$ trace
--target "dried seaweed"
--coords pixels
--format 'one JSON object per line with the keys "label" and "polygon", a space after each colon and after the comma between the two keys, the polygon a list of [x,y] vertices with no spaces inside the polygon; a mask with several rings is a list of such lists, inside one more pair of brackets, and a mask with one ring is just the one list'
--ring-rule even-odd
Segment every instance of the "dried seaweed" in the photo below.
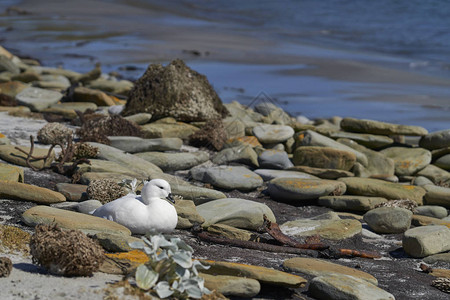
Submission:
{"label": "dried seaweed", "polygon": [[225,142],[227,138],[227,134],[223,123],[221,119],[214,119],[206,122],[206,124],[198,131],[193,134],[189,137],[189,143],[194,146],[201,147],[206,147],[210,149],[219,151],[222,149]]}
{"label": "dried seaweed", "polygon": [[33,263],[41,265],[51,273],[59,275],[72,276],[90,276],[99,269],[104,259],[104,251],[98,244],[89,238],[83,232],[76,230],[68,230],[64,231],[55,224],[51,225],[43,225],[41,224],[36,226],[35,233],[30,240],[30,250],[32,257]]}

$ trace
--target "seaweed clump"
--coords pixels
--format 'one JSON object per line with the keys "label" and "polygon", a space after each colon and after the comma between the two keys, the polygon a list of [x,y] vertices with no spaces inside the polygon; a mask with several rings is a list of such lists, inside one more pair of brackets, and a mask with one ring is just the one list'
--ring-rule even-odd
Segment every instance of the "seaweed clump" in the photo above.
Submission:
{"label": "seaweed clump", "polygon": [[8,277],[10,274],[12,270],[13,265],[10,259],[6,257],[0,257],[0,278],[3,277]]}
{"label": "seaweed clump", "polygon": [[30,234],[19,228],[14,226],[4,225],[0,225],[0,245],[5,248],[11,251],[18,251],[24,253],[28,253],[29,251],[28,243],[30,238]]}
{"label": "seaweed clump", "polygon": [[88,198],[98,200],[103,204],[104,204],[119,198],[125,196],[127,193],[126,189],[113,180],[111,179],[96,179],[98,180],[93,180],[88,184],[87,190]]}
{"label": "seaweed clump", "polygon": [[68,142],[69,136],[72,136],[73,133],[71,129],[62,124],[54,122],[55,123],[49,123],[44,126],[38,131],[37,136],[38,141],[43,144],[64,144]]}
{"label": "seaweed clump", "polygon": [[35,233],[30,240],[30,250],[32,257],[33,263],[38,264],[43,267],[52,274],[70,276],[90,276],[99,269],[104,260],[104,251],[98,244],[89,238],[83,232],[76,230],[63,230],[55,224],[49,225],[40,224],[36,226]]}
{"label": "seaweed clump", "polygon": [[129,121],[118,115],[102,116],[98,116],[90,118],[89,115],[86,116],[79,114],[82,123],[81,128],[77,130],[77,134],[80,138],[82,143],[87,141],[96,142],[109,145],[110,143],[108,136],[133,136],[142,137],[143,135],[141,128],[133,122]]}
{"label": "seaweed clump", "polygon": [[398,207],[407,209],[413,212],[414,214],[414,209],[418,206],[416,202],[408,199],[401,199],[399,200],[392,200],[376,205],[375,208],[382,207]]}
{"label": "seaweed clump", "polygon": [[222,149],[225,142],[227,138],[227,134],[223,123],[221,119],[214,119],[206,122],[204,126],[198,131],[193,134],[189,137],[189,143],[194,146],[202,147],[206,147],[210,149],[219,151]]}
{"label": "seaweed clump", "polygon": [[75,159],[88,158],[94,158],[98,156],[99,150],[98,148],[85,143],[75,143],[74,145],[74,149],[73,154],[75,158]]}
{"label": "seaweed clump", "polygon": [[436,288],[446,293],[450,293],[450,278],[440,277],[432,281],[431,285]]}

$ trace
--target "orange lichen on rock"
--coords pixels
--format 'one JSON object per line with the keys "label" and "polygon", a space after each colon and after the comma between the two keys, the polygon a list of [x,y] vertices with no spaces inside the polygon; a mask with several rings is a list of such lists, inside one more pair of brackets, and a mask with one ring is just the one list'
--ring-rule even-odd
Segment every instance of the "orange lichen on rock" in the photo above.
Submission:
{"label": "orange lichen on rock", "polygon": [[148,256],[143,251],[137,250],[133,250],[128,252],[114,253],[106,253],[105,255],[108,257],[123,260],[127,260],[138,263],[143,264],[148,262],[149,260]]}

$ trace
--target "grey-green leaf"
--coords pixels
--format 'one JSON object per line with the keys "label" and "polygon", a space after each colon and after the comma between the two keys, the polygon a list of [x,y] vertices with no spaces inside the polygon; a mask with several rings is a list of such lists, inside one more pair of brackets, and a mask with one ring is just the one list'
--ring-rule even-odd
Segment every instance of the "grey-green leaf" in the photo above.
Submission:
{"label": "grey-green leaf", "polygon": [[190,253],[185,251],[180,251],[173,254],[172,259],[180,266],[184,268],[190,268],[193,264]]}
{"label": "grey-green leaf", "polygon": [[160,298],[166,298],[170,296],[175,292],[169,288],[171,287],[167,281],[161,281],[154,288],[156,292]]}
{"label": "grey-green leaf", "polygon": [[156,284],[157,280],[158,280],[159,274],[154,271],[150,269],[145,265],[140,265],[136,270],[136,276],[135,274],[136,282],[137,286],[143,290],[147,290],[151,288]]}

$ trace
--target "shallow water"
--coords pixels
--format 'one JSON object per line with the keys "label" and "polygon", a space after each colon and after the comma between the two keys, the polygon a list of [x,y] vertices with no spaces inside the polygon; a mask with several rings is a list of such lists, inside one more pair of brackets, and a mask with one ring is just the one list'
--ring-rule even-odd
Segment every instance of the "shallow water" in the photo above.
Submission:
{"label": "shallow water", "polygon": [[[138,78],[149,63],[160,62],[165,63],[177,57],[182,58],[194,69],[206,75],[224,102],[236,100],[249,105],[263,95],[281,106],[293,115],[302,114],[310,118],[330,117],[335,115],[374,119],[390,122],[424,126],[431,131],[450,128],[450,83],[448,69],[450,39],[443,30],[450,24],[449,18],[443,18],[450,5],[440,1],[363,1],[359,2],[331,0],[323,1],[228,1],[224,2],[200,0],[193,1],[175,0],[170,2],[155,0],[82,0],[75,3],[51,0],[29,1],[8,1],[4,7],[13,3],[32,13],[28,15],[6,16],[0,18],[2,45],[21,54],[39,58],[46,65],[63,67],[83,72],[92,68],[95,62],[100,61],[104,71],[117,71],[129,78]],[[121,67],[131,65],[138,69],[125,72]],[[197,50],[199,55],[191,54],[190,50]]]}

